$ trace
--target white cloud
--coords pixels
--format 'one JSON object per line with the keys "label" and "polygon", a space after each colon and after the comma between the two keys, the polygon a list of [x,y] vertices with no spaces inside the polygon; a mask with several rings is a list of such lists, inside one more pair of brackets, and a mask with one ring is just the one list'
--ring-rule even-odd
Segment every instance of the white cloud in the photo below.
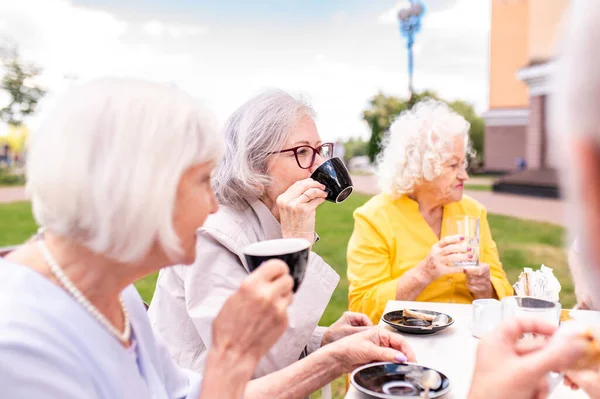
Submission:
{"label": "white cloud", "polygon": [[490,28],[489,5],[487,1],[467,0],[458,0],[450,9],[431,12],[427,17],[427,28],[441,30],[448,32],[457,31],[461,33],[467,31],[488,32]]}
{"label": "white cloud", "polygon": [[[77,7],[67,0],[21,0],[0,3],[0,36],[9,33],[20,44],[24,54],[44,67],[44,82],[52,91],[59,91],[71,83],[64,75],[73,75],[83,80],[102,75],[132,75],[163,82],[170,82],[204,100],[222,122],[244,101],[266,88],[279,87],[290,92],[307,94],[317,112],[319,129],[324,140],[361,135],[367,138],[368,130],[360,116],[370,97],[381,90],[388,94],[405,96],[407,83],[405,44],[398,31],[394,16],[394,24],[379,23],[382,10],[366,1],[366,11],[357,15],[348,10],[334,13],[324,23],[298,28],[290,27],[276,35],[268,22],[255,22],[250,19],[244,24],[223,22],[209,29],[204,25],[187,25],[175,22],[162,15],[140,22],[96,9]],[[415,46],[415,84],[418,89],[432,89],[449,98],[461,98],[476,103],[480,110],[485,109],[487,98],[487,37],[489,18],[483,0],[458,0],[453,6],[442,11],[428,10]]]}
{"label": "white cloud", "polygon": [[161,36],[164,32],[165,28],[163,24],[161,22],[154,20],[146,22],[143,26],[143,30],[148,34],[154,36]]}
{"label": "white cloud", "polygon": [[208,27],[191,25],[172,25],[166,24],[157,20],[151,20],[143,24],[142,28],[144,32],[152,36],[159,37],[165,35],[175,38],[180,38],[190,36],[195,36],[204,34],[208,32]]}
{"label": "white cloud", "polygon": [[410,4],[408,0],[398,0],[394,6],[386,10],[378,16],[378,22],[382,24],[398,24],[398,20],[397,16],[399,11],[402,9],[407,8]]}
{"label": "white cloud", "polygon": [[334,13],[331,19],[333,24],[336,25],[342,24],[346,21],[347,17],[347,13],[344,11],[339,11],[335,13]]}

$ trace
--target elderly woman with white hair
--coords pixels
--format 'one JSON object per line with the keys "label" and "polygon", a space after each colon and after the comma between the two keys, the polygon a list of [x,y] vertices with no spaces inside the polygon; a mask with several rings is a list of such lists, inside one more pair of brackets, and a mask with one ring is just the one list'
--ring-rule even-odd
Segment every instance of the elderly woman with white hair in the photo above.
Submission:
{"label": "elderly woman with white hair", "polygon": [[[165,339],[175,360],[184,367],[200,371],[207,366],[208,350],[214,337],[209,327],[227,297],[236,290],[249,273],[242,259],[242,246],[264,240],[282,238],[301,238],[313,243],[318,239],[315,233],[316,208],[325,201],[324,186],[309,178],[314,170],[332,155],[332,143],[322,143],[314,121],[314,112],[308,105],[281,91],[268,91],[249,100],[231,115],[224,127],[226,153],[214,176],[215,193],[221,206],[218,212],[210,217],[197,234],[197,257],[192,267],[178,266],[165,270],[160,274],[149,312],[156,333]],[[370,328],[371,324],[366,315],[347,313],[329,328],[318,327],[318,323],[339,280],[337,273],[315,253],[311,252],[305,277],[289,309],[289,328],[261,361],[246,391],[245,398],[303,398],[356,366],[376,360],[401,361],[415,358],[401,337],[378,328]],[[403,349],[404,354],[381,346]],[[240,330],[248,328],[240,322]]]}
{"label": "elderly woman with white hair", "polygon": [[[582,305],[597,306],[600,302],[600,247],[597,243],[600,232],[600,54],[597,49],[600,38],[600,9],[597,2],[575,0],[571,2],[570,12],[566,14],[566,29],[553,77],[556,91],[552,93],[552,147],[561,161],[559,165],[562,192],[567,200],[567,213],[571,236],[577,236],[577,241],[573,243],[569,261],[573,275],[578,299]],[[581,370],[581,360],[590,357],[589,349],[597,349],[597,342],[581,344],[581,338],[590,339],[583,334],[579,339],[564,340],[562,345],[551,344],[523,353],[518,337],[525,333],[535,332],[530,319],[525,329],[522,320],[508,324],[500,331],[482,340],[479,346],[478,360],[473,377],[473,384],[469,398],[532,398],[547,397],[546,374],[551,371],[562,371],[569,386],[582,388],[587,395],[575,395],[579,397],[600,398],[600,369],[597,362],[591,362],[586,369]],[[546,326],[534,328],[546,330],[545,336],[554,333],[556,327]],[[489,388],[493,386],[503,386],[496,394]],[[553,397],[571,397],[565,393]]]}
{"label": "elderly woman with white hair", "polygon": [[[166,346],[154,337],[143,302],[132,283],[175,262],[190,263],[195,257],[195,230],[218,208],[210,183],[211,172],[223,149],[210,114],[191,97],[175,89],[139,80],[114,78],[96,80],[76,88],[58,102],[30,142],[27,169],[27,189],[31,195],[34,216],[44,230],[0,261],[0,389],[4,398],[37,399],[81,399],[154,398],[159,399],[240,398],[260,358],[285,330],[287,323],[286,309],[292,299],[293,281],[284,262],[271,261],[249,277],[229,299],[212,325],[213,339],[204,376],[180,369],[172,360]],[[230,314],[237,315],[234,323]]]}
{"label": "elderly woman with white hair", "polygon": [[[502,268],[496,246],[492,239],[485,208],[475,200],[463,194],[464,184],[469,178],[466,171],[467,159],[470,152],[468,122],[441,102],[427,100],[404,112],[392,125],[385,142],[377,173],[383,193],[375,196],[354,212],[355,225],[347,250],[350,310],[367,314],[373,322],[378,322],[388,300],[409,300],[439,302],[470,303],[477,298],[499,298],[512,294],[513,290]],[[452,263],[473,259],[473,249],[466,244],[463,237],[446,235],[445,219],[461,215],[475,216],[481,218],[480,261],[478,266],[464,268],[454,267]]]}

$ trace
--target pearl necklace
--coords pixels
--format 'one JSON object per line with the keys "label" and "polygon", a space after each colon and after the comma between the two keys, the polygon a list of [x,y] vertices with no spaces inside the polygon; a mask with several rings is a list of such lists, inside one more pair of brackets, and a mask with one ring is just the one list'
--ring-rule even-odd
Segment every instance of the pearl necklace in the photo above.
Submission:
{"label": "pearl necklace", "polygon": [[78,302],[102,325],[123,344],[126,345],[129,343],[131,336],[131,329],[129,315],[121,297],[120,302],[124,318],[124,331],[120,332],[83,294],[66,275],[50,253],[41,236],[36,242],[45,260],[48,264],[51,271],[64,288],[72,295],[74,299]]}

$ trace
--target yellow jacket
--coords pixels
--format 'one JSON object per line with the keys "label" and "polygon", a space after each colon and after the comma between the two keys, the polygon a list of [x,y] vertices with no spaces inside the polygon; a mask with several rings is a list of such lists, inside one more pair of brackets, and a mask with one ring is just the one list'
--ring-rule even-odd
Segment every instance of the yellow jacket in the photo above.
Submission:
{"label": "yellow jacket", "polygon": [[[396,299],[397,281],[404,273],[418,265],[428,254],[432,246],[439,240],[418,210],[418,203],[404,195],[396,200],[386,194],[379,194],[354,211],[354,230],[349,243],[347,254],[349,290],[349,310],[365,313],[374,323],[378,322],[388,301]],[[492,238],[485,207],[473,199],[465,195],[462,201],[444,206],[443,218],[461,215],[480,216],[480,262],[489,264],[491,271],[491,282],[499,298],[513,294],[513,290],[501,265],[496,245]],[[466,286],[464,274],[460,268],[458,273],[444,276],[428,285],[415,300],[429,302],[471,303],[474,299]],[[445,234],[445,220],[442,220],[442,238]]]}

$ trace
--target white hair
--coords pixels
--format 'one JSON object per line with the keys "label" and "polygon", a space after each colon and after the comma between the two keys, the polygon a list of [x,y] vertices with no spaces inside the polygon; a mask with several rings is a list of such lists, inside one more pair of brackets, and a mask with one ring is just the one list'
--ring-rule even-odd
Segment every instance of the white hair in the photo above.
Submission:
{"label": "white hair", "polygon": [[271,180],[267,173],[267,165],[268,157],[274,153],[281,150],[295,125],[304,117],[314,118],[314,111],[304,100],[295,98],[286,92],[279,90],[269,90],[249,100],[234,112],[225,123],[223,131],[226,147],[224,156],[216,171],[213,179],[215,192],[219,203],[238,209],[243,209],[247,207],[249,202],[262,198]]}
{"label": "white hair", "polygon": [[27,189],[32,200],[33,212],[38,224],[56,233],[70,238],[95,251],[118,261],[127,262],[138,260],[147,254],[154,243],[158,242],[169,256],[174,258],[181,253],[180,243],[172,223],[177,188],[183,172],[194,164],[218,160],[222,151],[222,143],[218,135],[218,129],[212,114],[196,100],[182,91],[158,84],[130,78],[103,78],[75,87],[57,103],[30,139],[27,166]]}
{"label": "white hair", "polygon": [[593,222],[587,217],[581,194],[586,184],[598,184],[598,182],[584,182],[574,159],[573,142],[580,138],[591,138],[600,150],[600,54],[597,49],[600,38],[600,8],[596,2],[574,0],[571,5],[560,46],[560,55],[553,78],[555,92],[551,98],[551,148],[561,160],[558,166],[561,179],[561,192],[567,203],[566,212],[570,242],[577,236],[584,257],[580,265],[588,265],[580,271],[584,277],[579,283],[590,284],[586,289],[595,299],[595,303],[600,303],[600,293],[592,286],[600,280],[600,276],[595,267],[588,267],[599,262],[589,257],[589,248],[597,237],[586,237],[588,223]]}
{"label": "white hair", "polygon": [[600,107],[600,54],[596,51],[600,40],[600,29],[596,28],[600,21],[600,7],[596,4],[591,4],[587,1],[579,1],[575,0],[572,5],[565,29],[565,34],[560,43],[561,54],[555,74],[554,88],[556,92],[552,102],[554,112],[551,112],[553,132],[558,139],[569,139],[573,136],[585,136],[592,137],[600,144],[600,115],[598,111]]}
{"label": "white hair", "polygon": [[469,138],[469,124],[464,118],[453,111],[443,102],[429,99],[416,104],[412,109],[402,112],[398,118],[393,122],[382,143],[382,151],[379,156],[377,164],[377,172],[378,182],[381,190],[395,198],[412,193],[416,187],[425,181],[432,181],[441,175],[443,163],[447,161],[453,150],[454,141],[455,137],[463,137],[466,155],[473,155]]}

